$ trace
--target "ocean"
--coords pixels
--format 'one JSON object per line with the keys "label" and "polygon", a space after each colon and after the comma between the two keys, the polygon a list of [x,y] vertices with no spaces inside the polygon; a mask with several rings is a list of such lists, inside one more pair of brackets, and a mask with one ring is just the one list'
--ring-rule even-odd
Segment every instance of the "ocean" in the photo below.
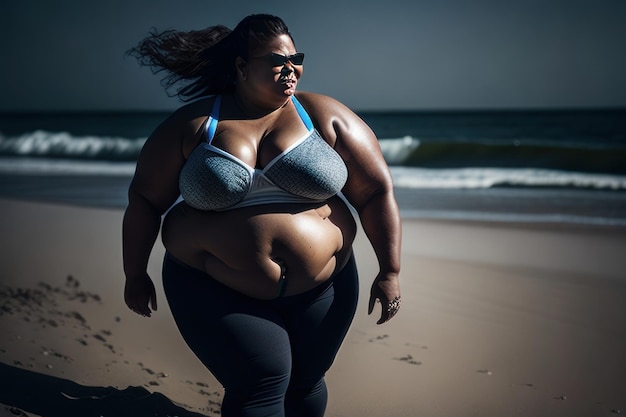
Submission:
{"label": "ocean", "polygon": [[[626,109],[595,109],[589,110],[360,112],[361,116],[375,132],[394,178],[396,193],[402,214],[406,218],[499,222],[574,224],[593,226],[626,227]],[[138,153],[150,131],[168,116],[162,112],[61,112],[36,114],[16,113],[0,114],[0,197],[122,209],[126,204],[126,194]]]}

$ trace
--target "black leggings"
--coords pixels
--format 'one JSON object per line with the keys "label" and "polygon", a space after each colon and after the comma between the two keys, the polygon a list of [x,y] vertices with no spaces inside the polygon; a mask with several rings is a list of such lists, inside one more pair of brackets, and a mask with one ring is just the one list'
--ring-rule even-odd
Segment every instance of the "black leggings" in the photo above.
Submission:
{"label": "black leggings", "polygon": [[302,417],[324,416],[328,396],[323,375],[330,367],[354,317],[358,295],[358,278],[354,255],[342,271],[312,290],[301,294],[269,300],[257,300],[241,294],[221,284],[203,272],[193,269],[166,255],[163,267],[163,279],[165,292],[176,323],[186,343],[225,388],[221,414],[225,417],[295,416]]}

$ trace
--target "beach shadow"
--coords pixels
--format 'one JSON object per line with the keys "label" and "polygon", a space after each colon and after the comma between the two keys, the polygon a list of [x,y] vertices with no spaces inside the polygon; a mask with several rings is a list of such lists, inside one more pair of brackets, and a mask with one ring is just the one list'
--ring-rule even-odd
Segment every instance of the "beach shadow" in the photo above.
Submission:
{"label": "beach shadow", "polygon": [[0,403],[45,417],[63,416],[68,417],[122,417],[126,416],[139,417],[207,417],[201,414],[189,411],[173,402],[164,395],[159,393],[152,393],[142,387],[129,387],[122,390],[111,387],[94,387],[84,386],[69,380],[46,375],[0,363]]}

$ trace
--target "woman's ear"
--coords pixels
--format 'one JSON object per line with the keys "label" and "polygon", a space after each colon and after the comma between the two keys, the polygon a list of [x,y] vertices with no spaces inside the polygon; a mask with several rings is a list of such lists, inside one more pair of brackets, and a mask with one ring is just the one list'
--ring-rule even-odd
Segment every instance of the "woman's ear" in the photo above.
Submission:
{"label": "woman's ear", "polygon": [[241,57],[237,57],[235,63],[237,71],[242,80],[246,80],[247,76],[247,65],[246,61],[242,58]]}

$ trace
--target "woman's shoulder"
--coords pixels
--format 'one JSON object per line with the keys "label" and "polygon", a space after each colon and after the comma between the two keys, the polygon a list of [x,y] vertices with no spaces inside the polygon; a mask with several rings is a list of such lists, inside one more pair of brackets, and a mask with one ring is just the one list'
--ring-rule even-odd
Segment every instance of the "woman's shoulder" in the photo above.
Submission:
{"label": "woman's shoulder", "polygon": [[299,91],[295,93],[296,97],[303,105],[308,111],[310,107],[312,111],[319,109],[322,109],[328,106],[335,107],[346,107],[341,103],[332,97],[325,95],[317,93],[305,91]]}
{"label": "woman's shoulder", "polygon": [[303,106],[313,118],[323,119],[330,118],[328,117],[350,120],[348,119],[359,118],[350,108],[335,98],[326,95],[310,92],[300,91],[296,93],[297,99],[301,102]]}
{"label": "woman's shoulder", "polygon": [[309,92],[297,92],[296,96],[319,129],[323,130],[325,134],[333,133],[337,134],[337,129],[348,130],[351,128],[364,123],[360,117],[348,107],[335,98],[321,94]]}

